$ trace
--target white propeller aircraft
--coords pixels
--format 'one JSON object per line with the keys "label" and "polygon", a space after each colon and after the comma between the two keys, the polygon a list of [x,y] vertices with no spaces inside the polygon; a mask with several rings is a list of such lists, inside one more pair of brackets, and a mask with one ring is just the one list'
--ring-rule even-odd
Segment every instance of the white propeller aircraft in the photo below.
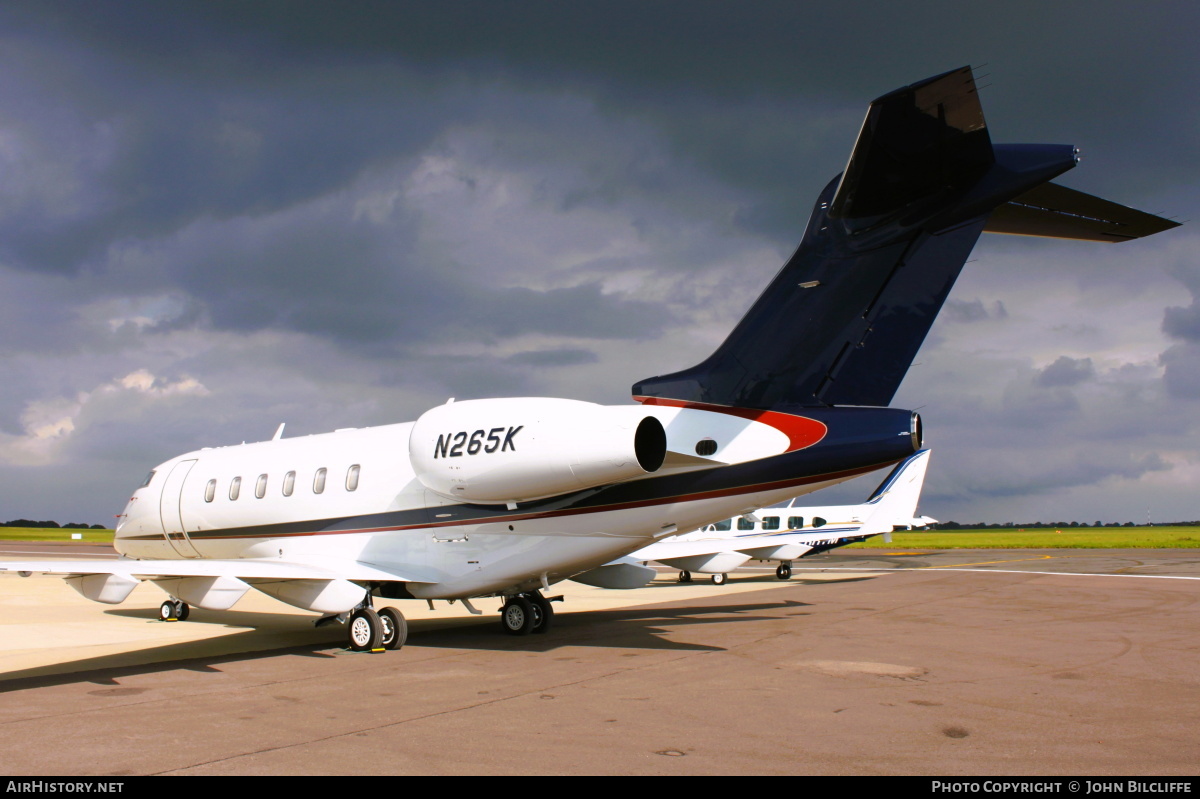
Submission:
{"label": "white propeller aircraft", "polygon": [[357,650],[400,647],[408,635],[403,617],[393,606],[375,611],[373,598],[447,600],[503,597],[502,623],[513,634],[547,631],[553,612],[542,591],[565,578],[625,579],[601,567],[656,540],[755,510],[897,463],[922,447],[922,425],[918,414],[889,404],[977,239],[984,231],[1116,242],[1164,231],[1175,223],[1048,182],[1078,163],[1071,145],[992,145],[969,66],[891,92],[872,102],[845,171],[820,192],[800,246],[720,347],[697,367],[635,383],[634,405],[608,407],[567,399],[517,398],[449,401],[411,422],[200,450],[164,461],[133,493],[116,528],[114,544],[123,560],[3,563],[7,572],[60,574],[87,599],[118,604],[143,580],[164,589],[163,617],[185,619],[190,606],[226,610],[252,589],[345,624],[350,646]]}
{"label": "white propeller aircraft", "polygon": [[[937,520],[915,515],[928,464],[929,451],[925,448],[898,464],[863,504],[842,506],[800,506],[798,500],[718,522],[689,533],[669,537],[634,552],[613,564],[645,564],[655,562],[680,570],[678,582],[691,582],[693,572],[709,574],[714,585],[724,585],[729,573],[751,560],[779,561],[775,576],[782,580],[791,578],[792,561],[880,535],[889,541],[894,530],[926,526]],[[593,572],[574,579],[587,583]]]}

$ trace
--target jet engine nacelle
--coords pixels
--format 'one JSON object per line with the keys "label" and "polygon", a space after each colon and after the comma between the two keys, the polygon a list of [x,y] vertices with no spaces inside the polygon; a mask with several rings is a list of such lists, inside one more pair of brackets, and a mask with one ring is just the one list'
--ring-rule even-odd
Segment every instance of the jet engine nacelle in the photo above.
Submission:
{"label": "jet engine nacelle", "polygon": [[409,441],[409,455],[417,478],[426,488],[443,496],[467,502],[495,504],[535,500],[655,473],[666,456],[666,434],[661,423],[641,406],[602,406],[581,401],[547,398],[512,398],[451,402],[428,411],[415,422]]}

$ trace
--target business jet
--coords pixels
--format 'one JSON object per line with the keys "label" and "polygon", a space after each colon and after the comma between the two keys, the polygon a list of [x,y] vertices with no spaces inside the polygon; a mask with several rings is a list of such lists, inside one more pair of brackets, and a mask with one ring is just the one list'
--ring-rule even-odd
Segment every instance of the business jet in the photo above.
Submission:
{"label": "business jet", "polygon": [[[709,574],[714,585],[725,585],[729,572],[752,560],[777,562],[776,575],[779,580],[791,579],[792,561],[881,535],[889,542],[893,531],[925,526],[937,520],[914,516],[928,465],[929,451],[925,448],[898,464],[863,504],[843,506],[802,506],[799,499],[749,514],[723,520],[688,533],[669,537],[629,554],[615,563],[659,563],[679,570],[678,582],[691,583],[693,572]],[[575,580],[587,583],[593,574],[588,573]]]}
{"label": "business jet", "polygon": [[511,634],[545,633],[551,624],[550,585],[591,574],[616,587],[637,577],[637,563],[602,571],[609,562],[667,536],[747,513],[900,462],[922,448],[923,426],[917,412],[888,406],[976,241],[985,232],[1119,242],[1167,230],[1177,224],[1049,182],[1078,164],[1073,145],[993,145],[969,66],[885,94],[871,104],[845,170],[821,190],[798,248],[721,345],[698,366],[635,382],[632,406],[609,406],[552,397],[449,400],[410,422],[197,450],[159,463],[133,493],[114,531],[120,561],[9,562],[7,572],[60,574],[88,600],[119,604],[144,580],[164,590],[163,618],[185,619],[190,607],[227,610],[251,589],[319,615],[318,623],[342,623],[352,650],[398,649],[408,637],[403,615],[392,605],[375,610],[374,599],[472,602],[489,596],[502,599],[501,624]]}

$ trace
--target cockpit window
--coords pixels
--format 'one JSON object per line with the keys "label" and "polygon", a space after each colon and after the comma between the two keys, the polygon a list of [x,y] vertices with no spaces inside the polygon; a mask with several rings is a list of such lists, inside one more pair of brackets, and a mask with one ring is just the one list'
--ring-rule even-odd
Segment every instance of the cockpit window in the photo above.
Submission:
{"label": "cockpit window", "polygon": [[149,485],[153,478],[156,472],[155,470],[151,470],[148,474],[143,483],[140,487],[145,487]]}
{"label": "cockpit window", "polygon": [[727,531],[731,530],[732,524],[732,519],[725,519],[727,520],[720,521],[715,524],[714,527],[716,531]]}

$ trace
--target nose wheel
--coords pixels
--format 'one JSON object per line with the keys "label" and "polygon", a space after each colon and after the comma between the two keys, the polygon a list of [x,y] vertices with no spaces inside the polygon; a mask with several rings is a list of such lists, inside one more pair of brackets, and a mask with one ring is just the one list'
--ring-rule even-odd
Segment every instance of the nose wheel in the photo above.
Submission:
{"label": "nose wheel", "polygon": [[719,573],[717,574],[713,574],[710,579],[713,585],[721,586],[726,584],[728,580],[727,574],[723,573]]}

